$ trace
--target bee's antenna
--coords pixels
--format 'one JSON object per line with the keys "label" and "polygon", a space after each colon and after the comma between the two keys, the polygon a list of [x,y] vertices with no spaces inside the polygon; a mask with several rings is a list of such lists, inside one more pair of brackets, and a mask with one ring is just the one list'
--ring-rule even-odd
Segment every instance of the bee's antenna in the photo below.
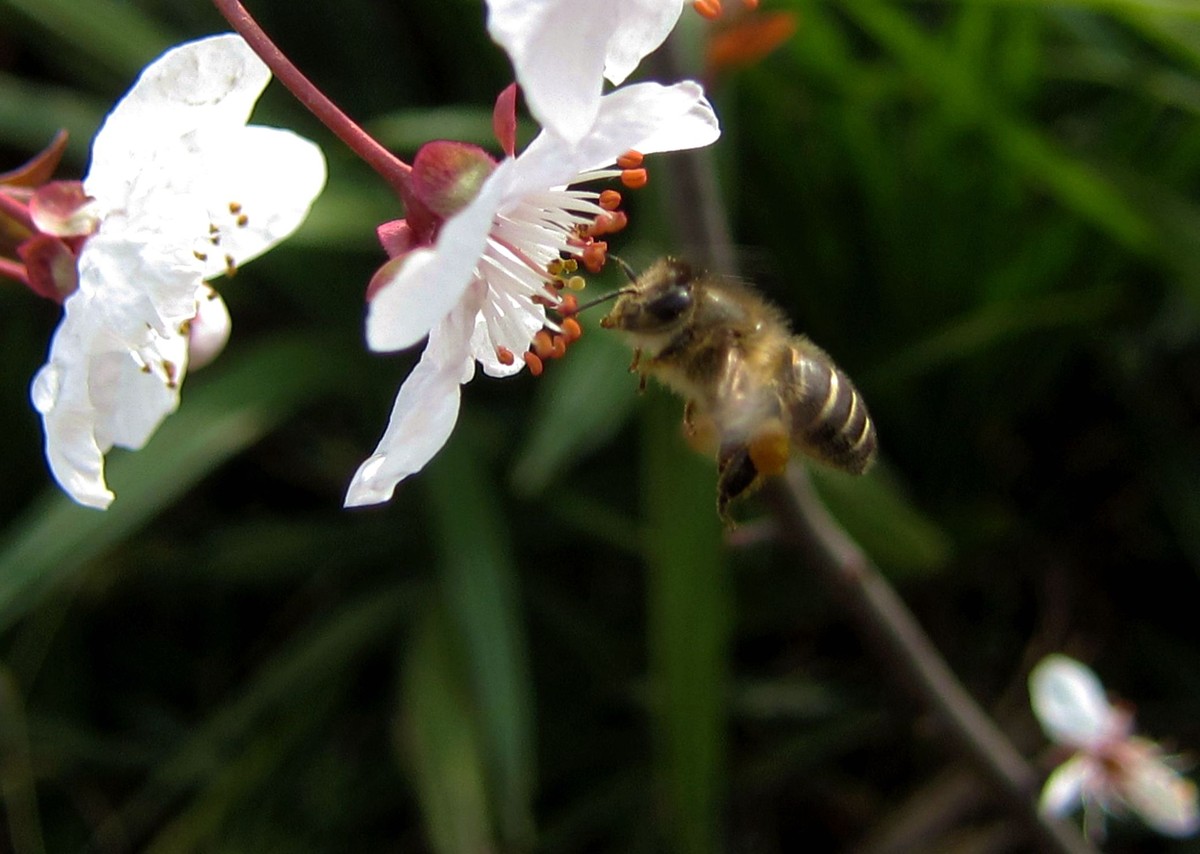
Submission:
{"label": "bee's antenna", "polygon": [[619,264],[622,270],[631,283],[637,281],[637,275],[630,265],[622,259],[614,254],[610,252],[606,253],[606,257],[615,261]]}
{"label": "bee's antenna", "polygon": [[578,306],[570,312],[571,316],[577,314],[585,310],[612,300],[628,293],[634,292],[634,288],[623,288],[604,295]]}

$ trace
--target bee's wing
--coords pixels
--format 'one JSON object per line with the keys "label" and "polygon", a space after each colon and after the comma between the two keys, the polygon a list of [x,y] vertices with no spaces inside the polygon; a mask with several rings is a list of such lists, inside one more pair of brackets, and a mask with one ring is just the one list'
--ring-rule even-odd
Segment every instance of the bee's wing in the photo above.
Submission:
{"label": "bee's wing", "polygon": [[723,445],[745,443],[773,422],[778,423],[783,415],[783,407],[769,365],[759,364],[754,355],[746,352],[739,346],[734,345],[726,348],[716,384],[712,415],[720,431]]}

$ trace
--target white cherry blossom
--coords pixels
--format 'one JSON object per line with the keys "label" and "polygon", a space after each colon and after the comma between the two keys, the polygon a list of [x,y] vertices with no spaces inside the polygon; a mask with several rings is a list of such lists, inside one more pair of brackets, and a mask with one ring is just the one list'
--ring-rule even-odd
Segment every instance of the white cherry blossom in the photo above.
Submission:
{"label": "white cherry blossom", "polygon": [[581,255],[574,231],[604,213],[595,191],[571,189],[571,185],[621,174],[610,166],[630,148],[645,153],[688,149],[710,144],[720,135],[717,121],[698,84],[687,82],[669,86],[647,83],[628,86],[602,97],[594,125],[576,145],[544,130],[519,156],[506,158],[486,177],[472,201],[443,223],[433,243],[399,255],[382,270],[384,281],[374,284],[367,320],[367,342],[373,350],[388,351],[409,347],[430,335],[424,354],[400,390],[386,431],[375,452],[357,470],[346,496],[347,507],[388,501],[399,481],[421,469],[446,441],[457,419],[460,385],[472,379],[476,360],[490,376],[510,376],[525,367],[518,355],[528,350],[532,337],[548,323],[544,306],[548,265],[562,253]]}
{"label": "white cherry blossom", "polygon": [[1030,675],[1030,693],[1033,709],[1049,739],[1075,752],[1052,772],[1044,785],[1039,806],[1045,813],[1061,817],[1082,807],[1090,835],[1103,836],[1103,813],[1119,815],[1131,810],[1148,826],[1159,833],[1174,837],[1190,836],[1200,830],[1200,815],[1195,784],[1177,772],[1156,742],[1134,735],[1132,715],[1127,709],[1110,704],[1096,673],[1068,656],[1054,654],[1044,659]]}
{"label": "white cherry blossom", "polygon": [[78,257],[79,288],[64,301],[64,315],[51,343],[48,361],[35,377],[30,394],[44,424],[46,455],[56,480],[73,499],[89,507],[106,508],[114,498],[104,479],[104,456],[113,445],[141,448],[165,416],[178,406],[179,388],[188,367],[188,327],[199,311],[202,323],[220,322],[223,307],[205,306],[214,294],[203,281],[235,269],[275,245],[299,226],[325,182],[325,160],[316,145],[288,131],[246,124],[271,74],[240,36],[221,35],[177,46],[152,63],[107,118],[93,142],[91,164],[83,184],[91,232]]}
{"label": "white cherry blossom", "polygon": [[607,0],[603,2],[580,2],[576,0],[488,0],[488,29],[493,39],[507,51],[532,114],[544,127],[573,142],[581,139],[596,120],[604,77],[616,86],[622,83],[646,55],[661,45],[676,23],[686,3],[682,0]]}

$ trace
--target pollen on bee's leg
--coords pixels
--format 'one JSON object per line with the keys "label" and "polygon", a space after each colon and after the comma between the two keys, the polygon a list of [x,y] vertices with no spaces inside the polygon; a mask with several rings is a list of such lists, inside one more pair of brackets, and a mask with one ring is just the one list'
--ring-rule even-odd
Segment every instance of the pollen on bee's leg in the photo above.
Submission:
{"label": "pollen on bee's leg", "polygon": [[523,355],[523,359],[532,376],[540,376],[543,371],[543,362],[536,354],[530,351],[526,351]]}
{"label": "pollen on bee's leg", "polygon": [[498,361],[504,365],[509,366],[515,363],[515,357],[513,353],[509,348],[501,346],[496,347],[496,353]]}
{"label": "pollen on bee's leg", "polygon": [[756,469],[765,476],[781,475],[786,469],[791,453],[790,441],[786,428],[778,419],[772,419],[748,444],[748,453]]}

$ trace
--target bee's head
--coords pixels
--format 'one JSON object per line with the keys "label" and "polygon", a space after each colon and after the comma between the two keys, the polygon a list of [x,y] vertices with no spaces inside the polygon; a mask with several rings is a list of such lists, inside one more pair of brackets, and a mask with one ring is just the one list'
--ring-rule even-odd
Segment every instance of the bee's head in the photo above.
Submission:
{"label": "bee's head", "polygon": [[653,265],[622,293],[612,310],[601,322],[601,326],[637,335],[655,335],[674,332],[688,322],[692,315],[695,304],[694,287],[696,276],[690,265],[675,258],[664,258]]}

